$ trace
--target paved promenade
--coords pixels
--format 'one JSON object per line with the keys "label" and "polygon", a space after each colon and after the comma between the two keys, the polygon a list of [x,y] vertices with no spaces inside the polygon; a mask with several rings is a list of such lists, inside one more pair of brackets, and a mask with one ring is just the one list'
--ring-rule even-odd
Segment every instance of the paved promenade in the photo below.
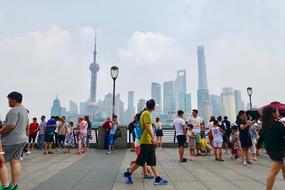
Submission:
{"label": "paved promenade", "polygon": [[[130,160],[135,159],[135,155],[127,150],[121,150],[108,156],[101,150],[93,149],[84,155],[65,154],[59,153],[52,155],[45,156],[36,151],[30,156],[23,161],[23,172],[20,184],[22,190],[110,190],[173,190],[177,189],[181,190],[194,189],[198,190],[211,189],[229,189],[233,190],[238,189],[265,189],[265,180],[270,167],[270,161],[264,154],[255,165],[244,167],[239,163],[226,158],[226,162],[220,163],[213,161],[213,157],[199,157],[196,161],[184,163],[177,162],[177,149],[165,149],[157,151],[158,164],[161,175],[169,180],[169,185],[165,186],[155,186],[152,184],[153,180],[143,180],[139,169],[134,176],[135,185],[125,185],[122,179],[122,173],[129,165]],[[281,175],[279,175],[275,185],[275,190],[284,189],[285,185]]]}

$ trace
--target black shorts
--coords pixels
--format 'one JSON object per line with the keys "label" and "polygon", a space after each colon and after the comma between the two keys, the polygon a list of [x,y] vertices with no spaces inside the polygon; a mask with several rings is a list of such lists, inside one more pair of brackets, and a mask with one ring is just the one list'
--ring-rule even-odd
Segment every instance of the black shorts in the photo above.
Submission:
{"label": "black shorts", "polygon": [[178,143],[178,147],[185,147],[186,142],[187,140],[186,139],[186,135],[178,135],[177,138]]}
{"label": "black shorts", "polygon": [[162,129],[158,129],[156,132],[156,136],[159,137],[163,136],[163,130]]}
{"label": "black shorts", "polygon": [[284,164],[285,156],[285,151],[283,152],[279,152],[267,150],[267,152],[269,156],[272,161],[277,163],[280,164]]}
{"label": "black shorts", "polygon": [[29,135],[29,143],[33,142],[34,144],[36,140],[36,136],[38,135]]}
{"label": "black shorts", "polygon": [[65,140],[65,135],[58,135],[58,143],[63,144],[64,144]]}
{"label": "black shorts", "polygon": [[252,146],[252,142],[250,137],[248,136],[240,136],[241,148],[250,148]]}
{"label": "black shorts", "polygon": [[156,166],[156,162],[155,147],[153,144],[141,144],[140,147],[141,148],[140,153],[137,158],[136,163],[137,165],[142,166],[143,166],[146,162],[148,166]]}
{"label": "black shorts", "polygon": [[54,143],[54,135],[52,135],[46,134],[45,137],[45,142],[48,143]]}
{"label": "black shorts", "polygon": [[223,144],[224,143],[228,144],[228,137],[225,135],[222,136],[223,140]]}

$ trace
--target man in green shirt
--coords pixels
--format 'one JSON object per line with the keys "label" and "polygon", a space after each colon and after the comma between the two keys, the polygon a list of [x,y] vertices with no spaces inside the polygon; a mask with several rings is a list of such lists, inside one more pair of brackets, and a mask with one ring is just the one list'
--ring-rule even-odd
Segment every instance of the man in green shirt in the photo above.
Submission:
{"label": "man in green shirt", "polygon": [[146,102],[146,104],[147,110],[146,110],[141,114],[140,119],[140,125],[141,129],[143,132],[139,142],[140,144],[141,150],[136,161],[136,164],[134,165],[124,173],[124,177],[126,181],[127,184],[133,184],[132,175],[140,166],[143,167],[145,163],[150,166],[155,177],[154,185],[164,185],[168,184],[168,181],[160,177],[157,171],[156,163],[155,146],[157,142],[153,133],[152,124],[152,112],[154,111],[155,107],[155,101],[151,99]]}

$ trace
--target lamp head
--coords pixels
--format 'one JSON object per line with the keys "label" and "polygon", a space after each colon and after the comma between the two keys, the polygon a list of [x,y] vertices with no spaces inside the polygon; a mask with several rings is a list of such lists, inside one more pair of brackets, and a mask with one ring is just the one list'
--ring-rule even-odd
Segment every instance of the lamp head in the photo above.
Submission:
{"label": "lamp head", "polygon": [[118,76],[119,72],[119,68],[116,66],[112,66],[110,71],[111,75],[111,78],[112,76],[113,80],[117,80],[116,79]]}
{"label": "lamp head", "polygon": [[252,93],[252,87],[248,87],[247,90],[248,95],[251,96],[252,96],[253,91]]}

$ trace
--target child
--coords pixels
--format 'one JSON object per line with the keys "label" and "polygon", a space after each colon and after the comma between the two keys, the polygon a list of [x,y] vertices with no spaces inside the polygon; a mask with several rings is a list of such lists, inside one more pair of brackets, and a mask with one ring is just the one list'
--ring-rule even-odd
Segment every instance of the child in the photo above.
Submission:
{"label": "child", "polygon": [[232,159],[233,159],[237,160],[240,156],[240,147],[241,149],[240,145],[239,134],[238,125],[237,127],[236,125],[232,127],[232,132],[230,137],[230,141],[232,144]]}
{"label": "child", "polygon": [[73,122],[69,122],[69,126],[68,127],[66,136],[65,141],[65,145],[66,149],[65,149],[64,153],[70,153],[71,148],[75,147],[74,146],[74,134],[73,130],[74,130]]}
{"label": "child", "polygon": [[223,140],[222,133],[223,135],[223,130],[219,127],[219,123],[218,121],[214,121],[212,130],[210,131],[212,131],[213,141],[214,150],[215,158],[216,161],[225,161],[222,158],[222,152]]}
{"label": "child", "polygon": [[204,156],[206,156],[210,153],[211,149],[207,142],[205,135],[202,134],[201,137],[200,143],[201,151]]}
{"label": "child", "polygon": [[187,132],[187,136],[189,140],[188,139],[188,144],[190,152],[190,156],[189,160],[191,161],[195,160],[196,156],[195,158],[195,148],[196,150],[195,143],[196,139],[192,130],[193,129],[193,125],[192,127],[191,125]]}

